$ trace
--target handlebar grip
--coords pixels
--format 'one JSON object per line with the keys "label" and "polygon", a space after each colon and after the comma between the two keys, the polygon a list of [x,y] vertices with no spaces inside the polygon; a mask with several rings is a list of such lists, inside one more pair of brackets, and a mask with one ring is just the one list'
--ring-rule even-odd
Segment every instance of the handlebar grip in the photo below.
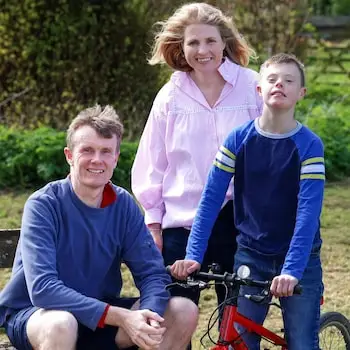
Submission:
{"label": "handlebar grip", "polygon": [[170,276],[171,274],[171,265],[167,265],[166,267],[166,271]]}
{"label": "handlebar grip", "polygon": [[302,286],[299,284],[294,287],[294,292],[292,293],[298,295],[302,294]]}

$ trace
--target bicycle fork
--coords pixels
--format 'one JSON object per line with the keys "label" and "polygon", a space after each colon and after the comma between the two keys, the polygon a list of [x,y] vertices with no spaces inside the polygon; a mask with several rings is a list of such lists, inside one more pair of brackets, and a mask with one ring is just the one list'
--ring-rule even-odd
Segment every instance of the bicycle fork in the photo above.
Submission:
{"label": "bicycle fork", "polygon": [[[220,327],[220,332],[218,344],[211,350],[249,350],[247,346],[245,345],[243,340],[234,326],[234,322],[237,316],[237,300],[239,292],[239,288],[235,287],[231,292],[229,292],[228,298],[230,301],[224,308],[223,315]],[[229,345],[233,343],[235,345]]]}

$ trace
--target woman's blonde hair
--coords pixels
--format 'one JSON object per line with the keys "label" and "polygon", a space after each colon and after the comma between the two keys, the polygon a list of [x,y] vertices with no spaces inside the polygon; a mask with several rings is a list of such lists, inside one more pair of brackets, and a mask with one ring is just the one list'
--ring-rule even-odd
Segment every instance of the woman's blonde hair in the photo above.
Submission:
{"label": "woman's blonde hair", "polygon": [[176,10],[174,14],[165,21],[155,23],[160,26],[160,30],[155,34],[155,40],[152,52],[152,57],[148,60],[149,64],[154,65],[160,63],[165,63],[176,70],[191,72],[192,68],[188,64],[184,56],[182,47],[184,40],[184,33],[187,26],[193,24],[203,24],[215,26],[217,27],[225,44],[224,55],[234,62],[242,66],[247,66],[249,62],[249,58],[255,55],[254,51],[240,34],[233,22],[231,17],[226,16],[217,8],[205,3],[192,3],[184,5]]}

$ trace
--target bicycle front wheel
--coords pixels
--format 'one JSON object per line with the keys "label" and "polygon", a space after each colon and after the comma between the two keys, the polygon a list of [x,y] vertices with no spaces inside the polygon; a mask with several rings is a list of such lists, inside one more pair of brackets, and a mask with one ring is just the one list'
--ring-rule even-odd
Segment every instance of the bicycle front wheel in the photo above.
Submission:
{"label": "bicycle front wheel", "polygon": [[327,312],[321,315],[319,336],[320,340],[320,349],[325,350],[350,350],[350,323],[348,319],[339,312]]}

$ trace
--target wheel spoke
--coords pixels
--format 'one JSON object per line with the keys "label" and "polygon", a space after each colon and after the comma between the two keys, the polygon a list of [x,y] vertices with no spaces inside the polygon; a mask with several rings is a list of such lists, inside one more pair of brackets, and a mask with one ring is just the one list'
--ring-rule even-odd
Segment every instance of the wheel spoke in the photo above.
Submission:
{"label": "wheel spoke", "polygon": [[320,348],[323,350],[350,350],[350,324],[348,320],[342,315],[336,312],[332,312],[324,314],[321,320],[321,325],[319,334],[320,344]]}

